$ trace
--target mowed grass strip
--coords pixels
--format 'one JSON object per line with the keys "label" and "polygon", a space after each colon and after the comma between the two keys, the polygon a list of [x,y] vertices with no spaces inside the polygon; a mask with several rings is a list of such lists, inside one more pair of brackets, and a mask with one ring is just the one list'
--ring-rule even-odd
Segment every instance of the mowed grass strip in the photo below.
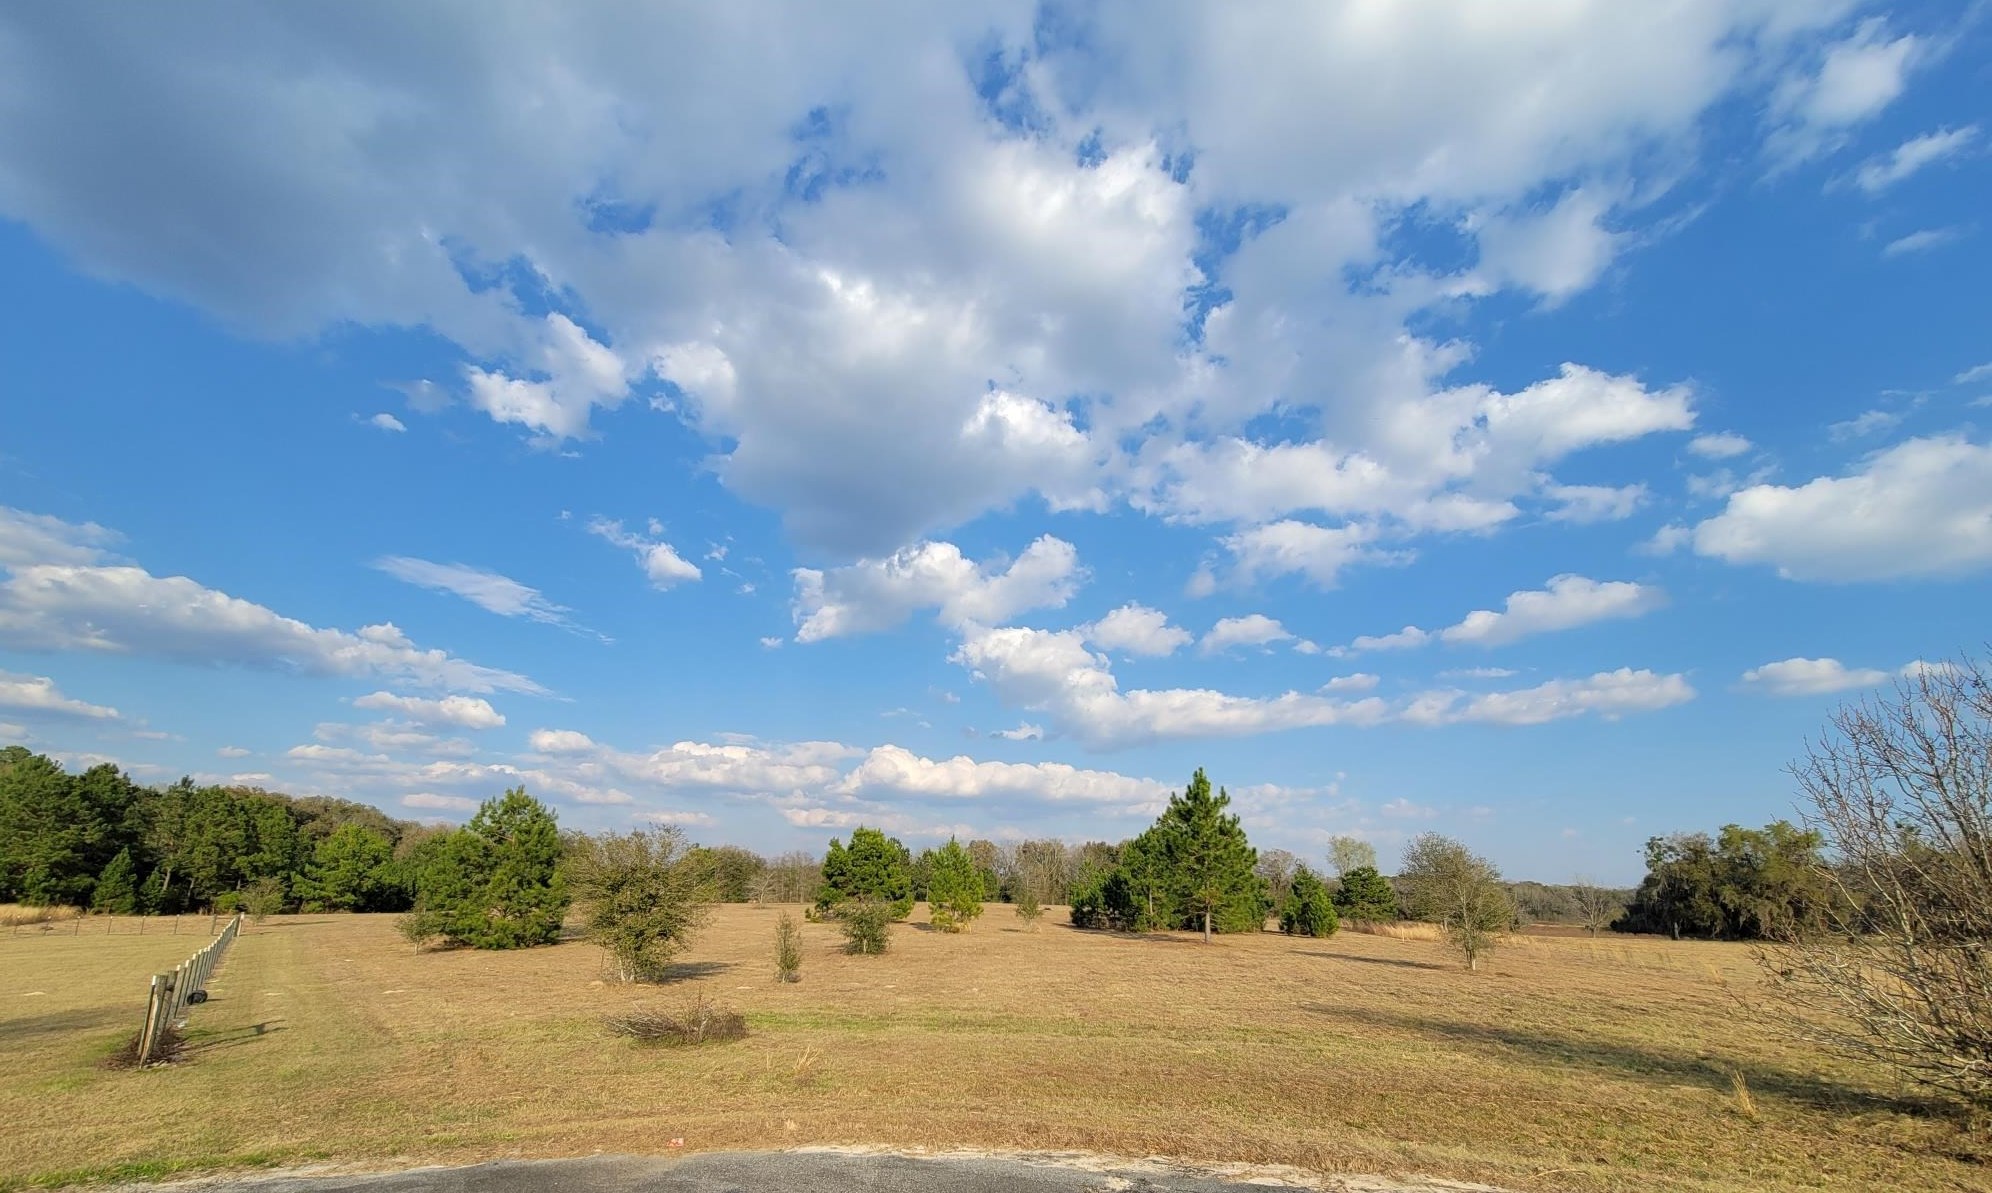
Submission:
{"label": "mowed grass strip", "polygon": [[[387,917],[281,917],[245,930],[190,1023],[188,1059],[166,1069],[116,1072],[98,1064],[137,1027],[147,976],[191,951],[186,937],[0,938],[0,968],[11,980],[0,1009],[0,1184],[319,1158],[375,1165],[661,1150],[675,1137],[694,1150],[843,1143],[1057,1149],[1289,1164],[1324,1171],[1422,1173],[1533,1190],[1984,1190],[1989,1174],[1954,1123],[1902,1098],[1883,1078],[1770,1036],[1746,1012],[1757,982],[1747,948],[1638,939],[1521,938],[1499,951],[1485,973],[1465,974],[1433,942],[1344,933],[1329,940],[1103,936],[1051,923],[1027,933],[996,908],[961,936],[898,925],[886,956],[845,956],[833,927],[805,924],[803,982],[773,981],[774,908],[723,907],[663,987],[603,984],[600,952],[580,942],[514,953],[412,952]],[[748,1015],[749,1039],[687,1050],[648,1047],[608,1034],[601,1016],[642,1004],[673,1010],[699,992]]]}

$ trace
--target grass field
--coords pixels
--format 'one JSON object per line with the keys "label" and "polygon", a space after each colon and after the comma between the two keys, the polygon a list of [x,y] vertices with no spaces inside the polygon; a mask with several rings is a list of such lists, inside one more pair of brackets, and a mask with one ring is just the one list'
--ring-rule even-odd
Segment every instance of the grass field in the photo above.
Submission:
{"label": "grass field", "polygon": [[[843,956],[833,928],[806,924],[803,982],[776,986],[769,957],[775,909],[722,907],[667,987],[601,985],[600,953],[579,942],[517,953],[411,952],[386,917],[281,917],[245,931],[192,1016],[186,1060],[161,1070],[117,1071],[100,1064],[138,1025],[147,975],[193,951],[201,936],[0,934],[0,1187],[322,1159],[381,1166],[500,1157],[662,1152],[675,1137],[691,1150],[837,1142],[1090,1151],[1291,1164],[1314,1170],[1436,1175],[1532,1190],[1986,1190],[1992,1178],[1956,1125],[1900,1099],[1881,1077],[1768,1036],[1744,1012],[1756,979],[1744,947],[1641,939],[1523,938],[1502,949],[1482,974],[1463,973],[1431,942],[1346,933],[1330,939],[1123,937],[1078,932],[1054,921],[1027,933],[999,906],[959,937],[902,924],[885,957]],[[747,1013],[747,1040],[693,1050],[648,1049],[605,1034],[600,1017],[639,1002],[671,1009],[699,991]]]}

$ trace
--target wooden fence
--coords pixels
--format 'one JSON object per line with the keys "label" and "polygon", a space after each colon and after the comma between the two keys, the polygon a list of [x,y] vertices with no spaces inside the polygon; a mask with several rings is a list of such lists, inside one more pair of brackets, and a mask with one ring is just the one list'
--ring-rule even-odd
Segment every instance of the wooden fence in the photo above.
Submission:
{"label": "wooden fence", "polygon": [[162,1049],[172,1028],[181,1018],[186,1006],[206,1001],[206,983],[240,929],[244,918],[239,913],[223,926],[211,942],[169,973],[156,974],[152,979],[149,1002],[137,1049],[137,1063],[142,1066],[150,1063]]}

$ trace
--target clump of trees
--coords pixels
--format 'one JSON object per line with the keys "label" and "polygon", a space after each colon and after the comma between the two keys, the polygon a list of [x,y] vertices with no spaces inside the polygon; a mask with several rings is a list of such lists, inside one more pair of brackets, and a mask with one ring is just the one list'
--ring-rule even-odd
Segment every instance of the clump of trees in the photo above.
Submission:
{"label": "clump of trees", "polygon": [[[1355,866],[1342,872],[1332,898],[1340,919],[1361,922],[1388,922],[1398,919],[1399,905],[1397,891],[1390,881],[1381,875],[1372,861]],[[1374,858],[1372,849],[1367,856]]]}
{"label": "clump of trees", "polygon": [[1781,907],[1764,921],[1775,941],[1761,956],[1782,1003],[1784,1021],[1795,1033],[1865,1062],[1884,1064],[1920,1085],[1960,1099],[1980,1112],[1992,1110],[1992,676],[1978,660],[1921,667],[1890,695],[1844,708],[1833,718],[1828,732],[1794,768],[1817,844],[1808,873],[1789,884],[1806,892],[1800,915]]}
{"label": "clump of trees", "polygon": [[1283,933],[1313,937],[1332,936],[1339,929],[1339,917],[1326,884],[1309,868],[1301,864],[1293,870],[1288,893],[1280,913],[1280,926]]}
{"label": "clump of trees", "polygon": [[1755,940],[1775,938],[1820,926],[1830,917],[1835,887],[1822,853],[1826,841],[1820,832],[1780,820],[1757,830],[1728,824],[1713,838],[1702,832],[1651,838],[1646,845],[1647,874],[1613,928],[1622,931],[1714,939]]}
{"label": "clump of trees", "polygon": [[983,876],[969,854],[955,838],[951,837],[939,851],[931,851],[929,899],[931,922],[943,932],[961,932],[983,912],[982,902],[986,888]]}
{"label": "clump of trees", "polygon": [[662,979],[672,957],[687,947],[693,934],[706,921],[716,876],[709,852],[688,846],[681,828],[664,827],[625,834],[573,835],[568,840],[564,867],[572,894],[583,910],[586,935],[607,952],[615,978],[625,982]]}
{"label": "clump of trees", "polygon": [[821,868],[821,887],[815,900],[818,914],[833,914],[843,903],[857,901],[876,902],[888,908],[891,920],[903,920],[911,911],[914,901],[910,854],[902,843],[879,830],[861,826],[853,830],[848,848],[833,837]]}
{"label": "clump of trees", "polygon": [[1511,930],[1515,924],[1515,909],[1499,873],[1490,861],[1469,851],[1463,844],[1435,833],[1425,833],[1413,839],[1405,852],[1399,876],[1407,891],[1406,906],[1414,918],[1438,923],[1451,947],[1460,954],[1469,970],[1477,969],[1483,957],[1493,950],[1498,934]]}
{"label": "clump of trees", "polygon": [[1094,872],[1072,896],[1072,923],[1082,927],[1105,927],[1123,930],[1174,929],[1200,930],[1207,942],[1214,933],[1262,930],[1268,909],[1265,884],[1256,870],[1258,859],[1235,815],[1228,813],[1229,795],[1220,789],[1214,794],[1205,772],[1199,767],[1184,791],[1174,796],[1153,827],[1120,847],[1113,867]]}

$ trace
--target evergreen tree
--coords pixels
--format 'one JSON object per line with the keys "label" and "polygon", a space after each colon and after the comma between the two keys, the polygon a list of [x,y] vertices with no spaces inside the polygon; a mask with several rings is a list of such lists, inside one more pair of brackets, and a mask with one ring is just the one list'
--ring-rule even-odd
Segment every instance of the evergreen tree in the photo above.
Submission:
{"label": "evergreen tree", "polygon": [[818,911],[827,911],[846,900],[858,899],[878,901],[888,905],[893,919],[902,921],[910,912],[914,901],[910,876],[911,856],[899,840],[886,837],[882,831],[861,826],[853,830],[848,848],[833,838],[823,865],[823,889],[817,900]]}
{"label": "evergreen tree", "polygon": [[1339,918],[1326,886],[1307,866],[1301,864],[1293,872],[1290,889],[1280,916],[1281,930],[1287,934],[1320,937],[1333,935],[1339,928]]}
{"label": "evergreen tree", "polygon": [[137,876],[136,867],[129,848],[120,850],[99,875],[92,896],[93,909],[115,915],[134,915],[139,909]]}
{"label": "evergreen tree", "polygon": [[556,942],[569,900],[565,880],[559,869],[562,846],[554,814],[520,788],[484,803],[466,827],[443,838],[434,858],[421,870],[420,907],[438,934],[453,942],[479,948],[505,949]]}
{"label": "evergreen tree", "polygon": [[1200,925],[1206,943],[1214,931],[1244,931],[1262,929],[1265,917],[1263,884],[1255,872],[1257,854],[1248,842],[1237,817],[1224,812],[1231,801],[1221,789],[1214,797],[1203,769],[1199,767],[1183,794],[1173,797],[1157,824],[1168,885],[1181,912]]}
{"label": "evergreen tree", "polygon": [[1342,874],[1333,901],[1341,919],[1372,922],[1394,921],[1398,916],[1398,902],[1395,888],[1372,866],[1358,866]]}
{"label": "evergreen tree", "polygon": [[952,836],[947,844],[935,853],[929,892],[932,922],[943,931],[958,932],[965,930],[969,922],[983,913],[982,901],[986,888],[985,877],[969,854]]}
{"label": "evergreen tree", "polygon": [[318,844],[298,888],[300,897],[315,910],[368,912],[387,909],[395,903],[391,873],[392,847],[386,839],[357,824],[346,824]]}
{"label": "evergreen tree", "polygon": [[1141,926],[1143,912],[1126,872],[1116,865],[1111,869],[1091,871],[1080,880],[1071,893],[1070,920],[1075,927],[1133,931]]}

